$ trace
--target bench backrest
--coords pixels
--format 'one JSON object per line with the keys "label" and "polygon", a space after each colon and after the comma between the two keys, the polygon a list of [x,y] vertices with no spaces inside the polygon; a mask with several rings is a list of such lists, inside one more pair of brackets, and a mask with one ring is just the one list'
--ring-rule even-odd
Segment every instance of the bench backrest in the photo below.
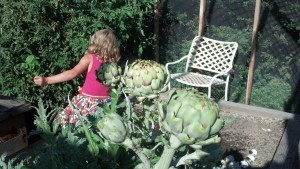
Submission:
{"label": "bench backrest", "polygon": [[235,42],[231,42],[221,41],[210,39],[209,38],[196,36],[193,40],[192,44],[189,51],[189,57],[187,61],[186,67],[186,71],[188,71],[188,68],[192,68],[199,69],[216,73],[219,73],[227,71],[233,68],[233,62],[238,46],[239,45]]}

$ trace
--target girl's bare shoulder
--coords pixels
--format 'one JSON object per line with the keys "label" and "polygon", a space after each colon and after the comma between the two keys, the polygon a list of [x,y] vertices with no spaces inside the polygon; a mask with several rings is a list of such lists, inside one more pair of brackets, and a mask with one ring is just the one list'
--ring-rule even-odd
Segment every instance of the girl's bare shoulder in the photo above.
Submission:
{"label": "girl's bare shoulder", "polygon": [[92,54],[90,53],[85,53],[82,57],[82,59],[89,61],[89,62],[92,61]]}

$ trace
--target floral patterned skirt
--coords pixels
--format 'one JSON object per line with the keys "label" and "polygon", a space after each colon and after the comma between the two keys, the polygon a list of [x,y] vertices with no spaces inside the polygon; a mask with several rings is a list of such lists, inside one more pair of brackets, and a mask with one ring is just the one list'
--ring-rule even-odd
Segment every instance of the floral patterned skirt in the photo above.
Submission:
{"label": "floral patterned skirt", "polygon": [[[90,97],[80,94],[79,94],[72,98],[71,103],[75,109],[79,110],[80,114],[84,116],[86,116],[96,112],[97,110],[97,106],[102,103],[106,103],[110,102],[110,98],[101,99],[101,98]],[[53,124],[58,122],[59,120],[61,124],[61,127],[65,128],[66,126],[70,125],[73,127],[74,127],[78,126],[79,122],[79,117],[74,110],[69,104],[63,111],[57,114],[54,120]]]}

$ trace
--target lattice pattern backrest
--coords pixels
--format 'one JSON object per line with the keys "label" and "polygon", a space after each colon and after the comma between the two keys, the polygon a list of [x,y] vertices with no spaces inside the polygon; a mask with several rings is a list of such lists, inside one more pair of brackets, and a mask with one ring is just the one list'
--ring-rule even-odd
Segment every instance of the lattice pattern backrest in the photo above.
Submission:
{"label": "lattice pattern backrest", "polygon": [[227,70],[232,68],[233,61],[235,56],[238,45],[236,42],[229,42],[219,41],[203,37],[196,36],[193,41],[189,53],[190,59],[189,57],[188,63],[190,67],[203,70],[210,71],[217,73],[223,72]]}

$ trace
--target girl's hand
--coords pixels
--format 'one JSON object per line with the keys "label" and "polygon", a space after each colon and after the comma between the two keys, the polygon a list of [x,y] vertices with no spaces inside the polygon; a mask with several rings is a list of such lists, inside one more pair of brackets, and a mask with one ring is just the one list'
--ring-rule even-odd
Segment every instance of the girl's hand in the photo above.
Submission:
{"label": "girl's hand", "polygon": [[35,76],[34,79],[34,83],[39,86],[42,86],[47,85],[46,78],[41,76]]}

